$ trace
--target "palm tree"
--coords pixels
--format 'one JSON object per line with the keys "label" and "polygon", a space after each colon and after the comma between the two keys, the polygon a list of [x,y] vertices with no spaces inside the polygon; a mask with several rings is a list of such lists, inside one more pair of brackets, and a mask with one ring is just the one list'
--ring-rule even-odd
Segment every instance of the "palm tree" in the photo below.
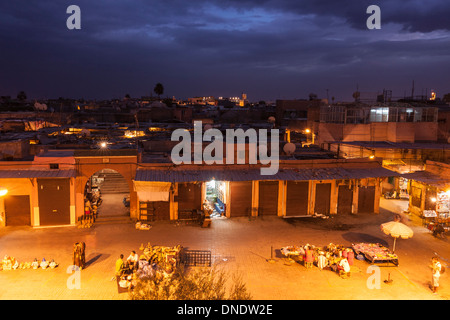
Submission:
{"label": "palm tree", "polygon": [[164,92],[164,88],[162,84],[161,83],[157,83],[155,86],[153,91],[158,95],[158,98],[160,98],[160,97]]}
{"label": "palm tree", "polygon": [[27,99],[27,96],[25,92],[24,91],[20,91],[17,96],[17,99],[23,101]]}

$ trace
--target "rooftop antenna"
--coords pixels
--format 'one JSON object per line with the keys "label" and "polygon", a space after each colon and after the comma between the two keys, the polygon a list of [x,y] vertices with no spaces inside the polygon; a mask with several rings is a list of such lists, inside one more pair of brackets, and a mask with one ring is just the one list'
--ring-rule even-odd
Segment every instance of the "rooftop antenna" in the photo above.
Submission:
{"label": "rooftop antenna", "polygon": [[412,90],[411,99],[414,100],[414,79],[412,82]]}

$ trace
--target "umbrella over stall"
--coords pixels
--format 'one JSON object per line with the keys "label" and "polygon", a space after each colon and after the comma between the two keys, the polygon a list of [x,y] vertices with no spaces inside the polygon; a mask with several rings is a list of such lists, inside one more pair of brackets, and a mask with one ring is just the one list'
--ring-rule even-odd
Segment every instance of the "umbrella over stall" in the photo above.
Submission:
{"label": "umbrella over stall", "polygon": [[394,238],[393,251],[394,253],[395,249],[396,240],[397,238],[408,239],[410,238],[414,235],[413,230],[404,224],[400,222],[396,221],[392,221],[390,222],[384,223],[381,225],[381,229],[384,233],[393,237]]}

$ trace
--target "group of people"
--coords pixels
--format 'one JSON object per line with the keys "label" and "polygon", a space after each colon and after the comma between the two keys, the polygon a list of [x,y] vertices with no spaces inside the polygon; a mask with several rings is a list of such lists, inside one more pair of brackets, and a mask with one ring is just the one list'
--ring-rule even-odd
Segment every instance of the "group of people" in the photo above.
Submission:
{"label": "group of people", "polygon": [[112,278],[117,280],[120,287],[130,289],[134,287],[136,280],[148,277],[152,277],[156,271],[156,267],[154,264],[152,265],[147,261],[143,255],[139,256],[133,249],[128,257],[124,261],[124,255],[120,254],[119,258],[116,260],[115,267],[115,276]]}
{"label": "group of people", "polygon": [[354,263],[355,255],[353,249],[335,245],[331,243],[327,246],[322,248],[315,247],[314,245],[306,244],[305,246],[296,248],[296,253],[303,262],[305,267],[309,269],[316,265],[320,270],[329,269],[339,274],[343,278],[349,277],[351,267]]}
{"label": "group of people", "polygon": [[173,254],[180,251],[181,247],[177,247],[173,248],[156,246],[154,247],[149,244],[144,248],[142,244],[141,250],[143,251],[141,255],[138,255],[134,250],[130,252],[129,256],[125,259],[123,254],[120,255],[115,264],[115,275],[112,280],[117,279],[119,287],[131,289],[134,287],[138,279],[149,279],[155,277],[168,277],[174,272],[177,261]]}
{"label": "group of people", "polygon": [[130,254],[126,260],[123,260],[123,254],[121,254],[119,258],[116,262],[116,276],[124,273],[132,273],[137,272],[141,277],[154,275],[152,271],[154,268],[151,267],[151,265],[144,255],[139,256],[133,249]]}

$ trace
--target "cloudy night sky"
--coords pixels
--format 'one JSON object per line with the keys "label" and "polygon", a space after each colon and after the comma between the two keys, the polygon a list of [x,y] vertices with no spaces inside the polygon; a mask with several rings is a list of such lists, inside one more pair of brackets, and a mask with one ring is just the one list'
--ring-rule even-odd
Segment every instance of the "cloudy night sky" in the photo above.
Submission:
{"label": "cloudy night sky", "polygon": [[[60,97],[98,99],[121,98],[127,93],[134,97],[150,95],[156,82],[161,82],[165,88],[165,95],[181,99],[196,96],[236,96],[246,92],[250,101],[307,98],[309,93],[315,93],[321,98],[326,98],[327,91],[339,101],[350,101],[357,86],[361,92],[380,92],[384,89],[392,90],[394,98],[410,94],[414,79],[416,95],[434,88],[439,98],[450,91],[450,2],[445,0],[420,1],[416,0],[393,1],[337,0],[250,0],[208,1],[204,0],[134,1],[78,1],[21,0],[0,2],[0,95],[16,96],[23,89],[30,98],[56,98]],[[381,8],[381,30],[370,30],[366,28],[367,7],[374,4]],[[78,5],[81,10],[81,30],[69,30],[65,24],[70,14],[66,13],[68,5]]]}

